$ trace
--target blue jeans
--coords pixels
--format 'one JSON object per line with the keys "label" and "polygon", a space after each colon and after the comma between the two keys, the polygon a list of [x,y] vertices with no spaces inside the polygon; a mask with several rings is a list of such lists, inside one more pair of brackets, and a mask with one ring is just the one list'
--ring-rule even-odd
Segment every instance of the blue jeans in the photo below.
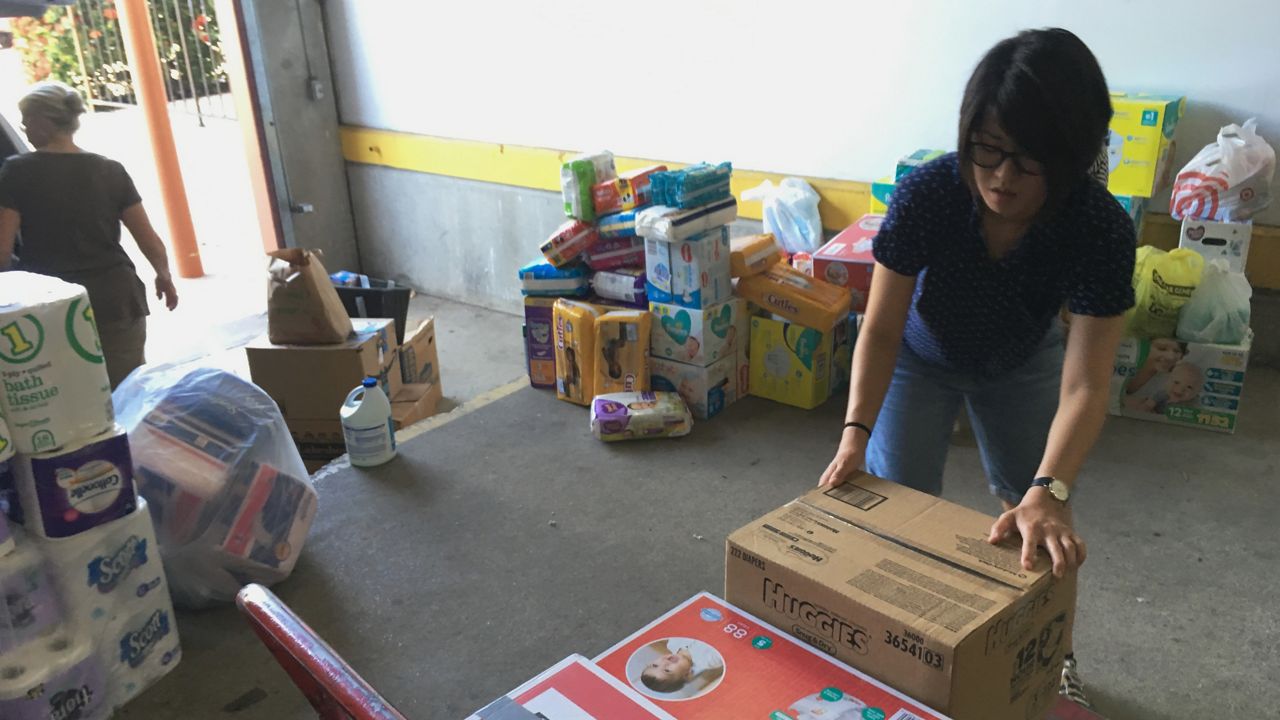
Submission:
{"label": "blue jeans", "polygon": [[948,444],[962,403],[966,405],[988,477],[990,492],[1003,500],[1016,505],[1035,479],[1058,403],[1064,353],[1062,328],[1056,321],[1031,358],[1020,367],[998,378],[984,378],[927,363],[903,343],[888,392],[867,449],[866,466],[870,473],[936,496],[940,494]]}

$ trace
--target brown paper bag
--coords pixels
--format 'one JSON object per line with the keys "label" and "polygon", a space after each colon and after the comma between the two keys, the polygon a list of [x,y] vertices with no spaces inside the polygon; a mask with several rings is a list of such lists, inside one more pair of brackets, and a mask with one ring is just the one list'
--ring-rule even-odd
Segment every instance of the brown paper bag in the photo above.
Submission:
{"label": "brown paper bag", "polygon": [[321,261],[319,252],[300,248],[290,248],[270,252],[268,299],[268,335],[271,343],[308,345],[341,343],[353,333],[352,323]]}

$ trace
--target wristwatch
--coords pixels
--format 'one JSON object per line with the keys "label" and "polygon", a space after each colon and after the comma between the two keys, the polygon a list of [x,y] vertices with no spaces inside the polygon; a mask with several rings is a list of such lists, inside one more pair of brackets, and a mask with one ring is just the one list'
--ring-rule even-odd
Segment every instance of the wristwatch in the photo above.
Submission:
{"label": "wristwatch", "polygon": [[1066,503],[1069,499],[1071,494],[1070,487],[1064,482],[1056,478],[1046,476],[1037,478],[1031,483],[1031,487],[1044,487],[1048,489],[1050,495],[1060,502]]}

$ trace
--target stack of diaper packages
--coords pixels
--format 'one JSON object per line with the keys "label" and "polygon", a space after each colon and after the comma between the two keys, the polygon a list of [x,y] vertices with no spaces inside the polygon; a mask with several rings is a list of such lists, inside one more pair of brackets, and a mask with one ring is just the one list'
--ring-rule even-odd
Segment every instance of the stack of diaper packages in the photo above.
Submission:
{"label": "stack of diaper packages", "polygon": [[677,393],[687,402],[695,418],[708,420],[746,393],[748,328],[745,302],[733,296],[729,224],[737,218],[737,205],[730,191],[731,165],[698,164],[681,170],[655,173],[651,180],[655,205],[641,212],[636,220],[637,232],[644,238],[649,308],[653,316],[651,343],[653,390]]}
{"label": "stack of diaper packages", "polygon": [[12,451],[7,471],[0,469],[0,501],[8,520],[0,519],[0,590],[7,601],[0,604],[0,718],[104,718],[171,670],[181,655],[166,578],[155,545],[154,529],[144,501],[136,494],[129,438],[115,420],[110,387],[91,308],[84,288],[42,275],[7,272],[0,296],[0,326],[6,327],[0,400],[0,462]]}

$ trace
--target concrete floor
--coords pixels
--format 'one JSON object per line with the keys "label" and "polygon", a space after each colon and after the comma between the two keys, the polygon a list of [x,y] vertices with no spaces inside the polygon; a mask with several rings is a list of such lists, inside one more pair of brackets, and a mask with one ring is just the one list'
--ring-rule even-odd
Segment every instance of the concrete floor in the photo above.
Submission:
{"label": "concrete floor", "polygon": [[[275,590],[327,641],[410,718],[460,718],[573,651],[593,656],[697,590],[722,591],[724,537],[736,527],[803,492],[813,483],[835,447],[841,402],[807,413],[751,397],[681,440],[605,445],[588,435],[586,410],[557,401],[550,394],[512,385],[420,427],[392,464],[370,471],[333,467],[317,476],[322,508],[295,575]],[[1273,716],[1279,704],[1280,623],[1275,612],[1280,535],[1275,529],[1280,450],[1280,372],[1251,370],[1240,432],[1232,437],[1120,419],[1111,420],[1082,481],[1077,518],[1092,551],[1082,582],[1076,646],[1098,707],[1113,720]],[[315,716],[235,610],[230,607],[179,615],[185,658],[172,674],[121,712],[124,719],[303,718]],[[447,303],[435,305],[446,395],[471,398],[523,372],[517,317]],[[948,463],[946,498],[989,512],[994,511],[971,438],[958,432]]]}

